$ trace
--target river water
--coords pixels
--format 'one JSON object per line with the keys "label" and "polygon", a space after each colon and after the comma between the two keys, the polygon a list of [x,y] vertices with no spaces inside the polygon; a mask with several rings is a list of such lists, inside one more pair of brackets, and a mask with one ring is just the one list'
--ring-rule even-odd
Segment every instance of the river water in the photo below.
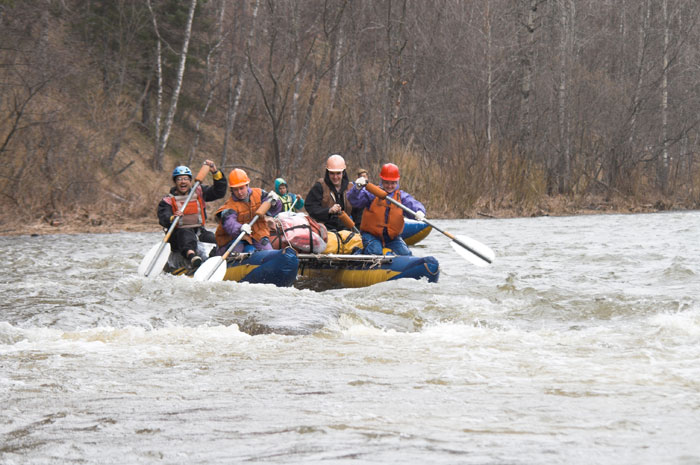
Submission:
{"label": "river water", "polygon": [[438,258],[442,272],[439,284],[406,280],[358,289],[313,290],[233,283],[199,283],[183,277],[139,278],[135,272],[145,252],[163,237],[158,233],[0,237],[5,265],[0,284],[0,464],[282,463],[481,464],[700,464],[700,212],[488,220],[435,221],[450,232],[467,235],[492,247],[498,256],[492,266],[478,269],[451,250],[446,237],[434,231],[413,252]]}

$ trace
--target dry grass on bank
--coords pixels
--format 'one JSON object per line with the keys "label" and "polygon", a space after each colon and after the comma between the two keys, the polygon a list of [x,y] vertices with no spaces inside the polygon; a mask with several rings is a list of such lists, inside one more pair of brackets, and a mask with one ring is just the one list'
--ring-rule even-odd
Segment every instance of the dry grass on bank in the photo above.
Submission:
{"label": "dry grass on bank", "polygon": [[[109,170],[101,169],[97,163],[83,171],[96,176],[82,175],[76,179],[94,179],[89,196],[80,202],[45,202],[46,198],[56,198],[55,192],[67,192],[69,188],[59,183],[72,181],[78,171],[71,166],[59,166],[52,185],[43,187],[18,208],[0,213],[0,235],[141,232],[157,232],[161,230],[156,218],[156,205],[171,187],[170,168],[185,162],[187,140],[175,136],[169,155],[164,162],[165,170],[157,173],[150,168],[149,161],[152,143],[144,134],[136,131],[127,136],[115,161],[117,167],[129,166],[127,170],[117,175],[111,175]],[[644,213],[692,208],[697,202],[680,203],[667,199],[637,199],[620,195],[609,198],[603,195],[546,196],[541,172],[535,169],[524,170],[518,165],[508,167],[508,172],[517,174],[528,173],[525,177],[506,177],[508,188],[492,187],[495,183],[476,173],[487,172],[483,167],[462,164],[466,158],[456,151],[453,165],[439,167],[431,160],[406,148],[393,150],[389,157],[399,165],[402,173],[401,187],[426,205],[429,218],[503,218],[617,213]],[[208,210],[211,215],[223,203],[223,199],[209,204]],[[304,173],[311,184],[318,176],[318,172]],[[197,158],[197,163],[206,158],[217,158],[201,151]],[[298,193],[305,197],[307,188],[300,183]],[[373,182],[378,182],[378,164],[374,169]],[[349,172],[353,173],[352,156],[348,156]],[[210,218],[208,226],[213,230],[216,224]],[[235,163],[241,163],[243,157],[239,153]],[[253,186],[260,186],[260,179],[254,179]],[[106,147],[97,146],[100,152],[104,152]],[[204,184],[212,183],[209,176]],[[30,180],[42,179],[34,175]]]}

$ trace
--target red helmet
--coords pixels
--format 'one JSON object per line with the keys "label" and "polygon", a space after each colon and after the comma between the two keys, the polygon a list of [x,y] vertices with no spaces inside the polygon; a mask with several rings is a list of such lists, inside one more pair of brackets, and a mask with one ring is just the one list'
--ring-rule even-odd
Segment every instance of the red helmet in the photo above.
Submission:
{"label": "red helmet", "polygon": [[399,170],[398,166],[392,163],[388,163],[383,165],[380,173],[380,179],[388,181],[399,181],[400,177]]}
{"label": "red helmet", "polygon": [[250,183],[250,180],[244,170],[237,168],[230,172],[228,180],[229,182],[229,187],[239,187]]}

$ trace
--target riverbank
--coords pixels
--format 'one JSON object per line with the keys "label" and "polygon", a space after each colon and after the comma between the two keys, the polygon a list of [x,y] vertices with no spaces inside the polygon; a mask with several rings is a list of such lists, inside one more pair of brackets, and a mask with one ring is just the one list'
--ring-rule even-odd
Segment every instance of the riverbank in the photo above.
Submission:
{"label": "riverbank", "polygon": [[[0,236],[31,234],[29,235],[137,232],[153,232],[161,230],[154,215],[134,217],[117,214],[104,214],[84,211],[80,213],[54,214],[28,220],[20,215],[0,217]],[[534,206],[504,205],[494,208],[486,204],[474,208],[464,217],[469,218],[490,218],[495,219],[525,217],[586,215],[601,214],[618,214],[651,213],[663,211],[693,209],[666,203],[660,200],[653,203],[642,203],[620,200],[609,201],[602,198],[591,198],[572,200],[561,196],[543,199]],[[211,219],[207,224],[210,229],[215,228],[215,223]],[[449,218],[449,215],[438,215],[434,218]]]}

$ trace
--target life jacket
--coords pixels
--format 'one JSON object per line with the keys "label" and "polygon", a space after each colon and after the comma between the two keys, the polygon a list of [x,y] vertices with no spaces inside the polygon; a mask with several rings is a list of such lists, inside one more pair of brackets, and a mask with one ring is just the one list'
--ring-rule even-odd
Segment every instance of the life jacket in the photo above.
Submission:
{"label": "life jacket", "polygon": [[[385,199],[375,198],[369,207],[364,211],[360,227],[361,231],[367,232],[379,238],[384,242],[384,230],[386,229],[388,237],[392,240],[401,234],[404,226],[404,218],[402,209]],[[397,189],[391,197],[400,203],[400,191]]]}
{"label": "life jacket", "polygon": [[[336,195],[332,192],[330,188],[323,178],[321,178],[317,181],[321,184],[323,191],[321,205],[327,208],[331,207],[336,203],[341,204],[341,202],[336,199]],[[348,184],[347,188],[342,194],[343,198],[342,201],[343,209],[346,213],[351,214],[352,207],[347,197],[347,192],[352,188],[352,184]]]}
{"label": "life jacket", "polygon": [[[183,214],[178,223],[177,228],[191,228],[202,227],[206,225],[205,207],[205,203],[201,186],[197,186],[189,202],[184,209]],[[174,213],[179,210],[187,199],[187,195],[176,195],[170,194],[162,199],[170,205]]]}
{"label": "life jacket", "polygon": [[[234,200],[232,196],[216,211],[217,215],[223,211],[229,209],[234,210],[237,214],[237,221],[242,224],[249,223],[255,215],[255,213],[262,204],[262,190],[258,188],[251,188],[250,191],[249,201]],[[252,227],[252,238],[260,242],[264,237],[269,237],[270,233],[264,218],[259,218]],[[225,230],[221,222],[217,228],[215,234],[216,242],[219,247],[224,247],[234,239]]]}
{"label": "life jacket", "polygon": [[289,212],[281,213],[273,218],[266,218],[270,232],[271,244],[274,249],[281,249],[290,246],[299,252],[308,253],[322,253],[326,248],[326,241],[328,234],[325,226],[317,222],[307,215],[303,213],[298,213]]}
{"label": "life jacket", "polygon": [[287,212],[292,211],[292,204],[293,206],[295,199],[296,201],[296,197],[291,194],[287,194],[283,195],[280,195],[280,199],[282,204],[282,210],[283,212]]}
{"label": "life jacket", "polygon": [[329,231],[328,234],[327,246],[323,253],[326,254],[353,254],[356,250],[364,248],[361,235],[349,230],[342,230],[337,232]]}

